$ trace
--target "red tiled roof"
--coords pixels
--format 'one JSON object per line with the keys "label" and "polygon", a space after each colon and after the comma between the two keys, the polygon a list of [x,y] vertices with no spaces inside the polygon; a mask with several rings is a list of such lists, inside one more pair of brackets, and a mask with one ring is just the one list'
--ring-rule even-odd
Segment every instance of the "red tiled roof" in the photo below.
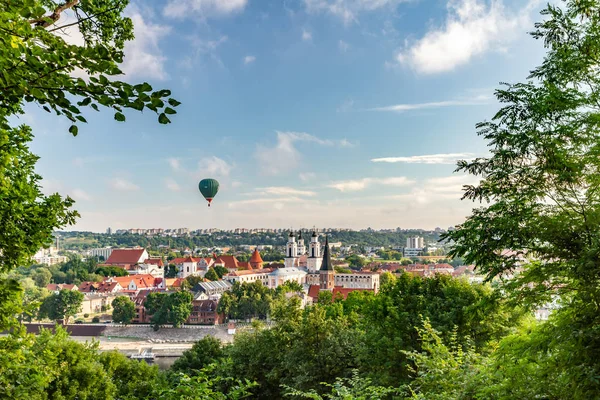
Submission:
{"label": "red tiled roof", "polygon": [[143,254],[146,249],[117,249],[113,250],[110,256],[104,263],[110,265],[115,264],[134,264],[138,263]]}
{"label": "red tiled roof", "polygon": [[320,285],[310,285],[309,288],[308,292],[308,296],[312,297],[313,299],[317,299],[320,291]]}
{"label": "red tiled roof", "polygon": [[220,264],[224,264],[225,268],[230,269],[237,269],[239,266],[239,262],[235,256],[231,255],[222,255],[216,257],[215,262],[216,263]]}
{"label": "red tiled roof", "polygon": [[133,275],[121,277],[113,277],[105,278],[104,282],[108,281],[117,282],[124,288],[127,288],[132,280],[133,280],[138,289],[154,288],[155,287],[162,282],[162,278],[156,278],[149,274],[139,274],[137,275]]}
{"label": "red tiled roof", "polygon": [[251,270],[253,269],[250,263],[251,262],[238,262],[238,269],[241,270]]}
{"label": "red tiled roof", "polygon": [[51,284],[53,283],[46,285],[46,289],[51,290],[49,291],[66,290],[78,290],[78,289],[77,285],[73,284]]}
{"label": "red tiled roof", "polygon": [[79,292],[112,292],[116,288],[121,286],[118,282],[92,282],[88,281],[80,283],[79,288]]}
{"label": "red tiled roof", "polygon": [[174,264],[176,265],[184,263],[196,262],[196,263],[200,261],[203,258],[194,258],[190,256],[186,256],[188,257],[180,257],[169,261],[170,264]]}
{"label": "red tiled roof", "polygon": [[250,259],[250,263],[263,263],[263,261],[259,253],[256,247]]}
{"label": "red tiled roof", "polygon": [[162,258],[149,258],[143,263],[147,264],[158,265],[156,266],[162,267],[164,266]]}
{"label": "red tiled roof", "polygon": [[185,279],[181,278],[167,278],[166,277],[165,282],[167,288],[172,287],[176,288],[181,286],[181,282]]}
{"label": "red tiled roof", "polygon": [[271,268],[263,268],[263,269],[243,270],[239,270],[231,272],[226,275],[233,276],[242,276],[255,274],[268,273],[272,272],[274,270]]}

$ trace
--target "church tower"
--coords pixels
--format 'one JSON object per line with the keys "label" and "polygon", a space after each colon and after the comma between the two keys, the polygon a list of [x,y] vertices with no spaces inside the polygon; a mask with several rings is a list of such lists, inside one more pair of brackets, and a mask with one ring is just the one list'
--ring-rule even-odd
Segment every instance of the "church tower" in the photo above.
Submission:
{"label": "church tower", "polygon": [[302,231],[299,231],[298,234],[298,256],[301,256],[306,254],[306,248],[304,243],[304,239],[302,237]]}
{"label": "church tower", "polygon": [[298,246],[294,232],[290,230],[290,232],[286,249],[286,257],[284,261],[284,266],[287,268],[297,266]]}
{"label": "church tower", "polygon": [[258,247],[256,247],[249,261],[250,267],[253,269],[262,269],[263,263],[263,261],[258,251]]}
{"label": "church tower", "polygon": [[328,242],[328,238],[326,238],[325,246],[323,254],[323,259],[320,271],[320,290],[333,290],[335,283],[335,271],[331,259],[330,251]]}
{"label": "church tower", "polygon": [[307,262],[307,268],[309,272],[315,272],[319,270],[321,266],[322,259],[321,258],[321,249],[317,233],[313,231],[310,242],[309,247]]}

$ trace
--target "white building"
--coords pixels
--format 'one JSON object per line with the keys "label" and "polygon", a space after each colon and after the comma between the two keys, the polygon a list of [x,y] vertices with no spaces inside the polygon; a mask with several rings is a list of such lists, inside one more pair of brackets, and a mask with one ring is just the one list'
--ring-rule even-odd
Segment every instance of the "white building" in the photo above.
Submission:
{"label": "white building", "polygon": [[374,289],[377,293],[380,287],[379,280],[380,275],[375,272],[366,272],[363,271],[359,272],[355,272],[348,274],[335,274],[334,283],[335,286],[339,286],[345,288],[368,289]]}
{"label": "white building", "polygon": [[295,282],[301,285],[305,283],[307,272],[295,267],[287,267],[285,268],[279,268],[275,270],[268,274],[268,288],[274,289],[286,282],[290,281]]}
{"label": "white building", "polygon": [[85,255],[89,257],[102,257],[105,259],[103,260],[108,260],[113,250],[113,248],[109,247],[106,247],[102,248],[98,248],[90,249],[85,251],[84,254]]}
{"label": "white building", "polygon": [[426,246],[424,246],[424,241],[423,237],[408,237],[407,240],[406,244],[406,248],[413,249],[422,249]]}

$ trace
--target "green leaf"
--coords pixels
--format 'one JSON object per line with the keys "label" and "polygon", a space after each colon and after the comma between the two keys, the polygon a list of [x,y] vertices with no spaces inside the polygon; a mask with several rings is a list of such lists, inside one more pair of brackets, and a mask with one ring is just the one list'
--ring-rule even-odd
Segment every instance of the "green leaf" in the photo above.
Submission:
{"label": "green leaf", "polygon": [[71,125],[69,129],[69,131],[73,136],[77,136],[78,132],[78,127],[75,125]]}
{"label": "green leaf", "polygon": [[83,116],[79,115],[78,116],[77,114],[76,119],[84,123],[87,123],[87,121]]}
{"label": "green leaf", "polygon": [[182,103],[172,98],[171,98],[167,100],[169,101],[168,102],[171,106],[176,107]]}
{"label": "green leaf", "polygon": [[169,118],[167,117],[165,113],[161,113],[158,119],[159,123],[163,124],[167,124],[171,122]]}
{"label": "green leaf", "polygon": [[166,107],[164,111],[167,114],[176,114],[176,111],[173,109],[169,107]]}
{"label": "green leaf", "polygon": [[124,122],[126,120],[125,115],[119,112],[118,112],[114,114],[114,119],[120,122]]}
{"label": "green leaf", "polygon": [[82,106],[86,106],[90,104],[91,103],[91,99],[90,97],[86,97],[86,98],[79,102],[78,101],[78,105]]}

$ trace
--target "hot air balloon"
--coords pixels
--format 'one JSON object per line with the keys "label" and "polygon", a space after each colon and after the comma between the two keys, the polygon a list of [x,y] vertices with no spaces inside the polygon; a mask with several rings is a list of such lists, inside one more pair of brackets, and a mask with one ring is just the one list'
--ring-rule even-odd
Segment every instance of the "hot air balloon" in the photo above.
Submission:
{"label": "hot air balloon", "polygon": [[204,179],[199,182],[199,190],[208,202],[208,206],[210,207],[211,202],[218,192],[219,188],[219,183],[217,180],[208,178],[210,179]]}

